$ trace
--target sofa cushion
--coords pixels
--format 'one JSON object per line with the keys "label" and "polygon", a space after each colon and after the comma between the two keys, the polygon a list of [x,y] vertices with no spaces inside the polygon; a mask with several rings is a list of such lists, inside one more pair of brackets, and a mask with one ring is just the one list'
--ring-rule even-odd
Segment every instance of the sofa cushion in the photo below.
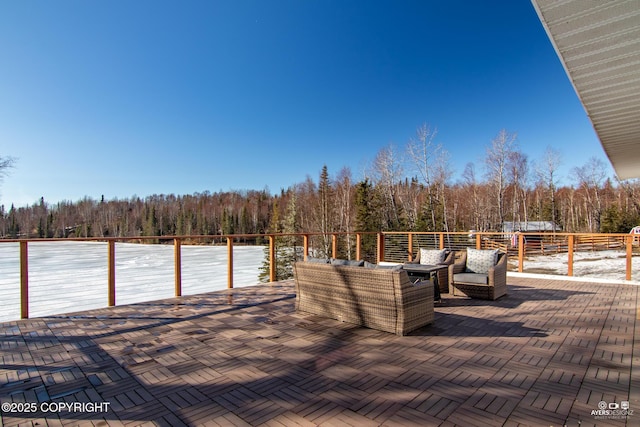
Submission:
{"label": "sofa cushion", "polygon": [[402,264],[396,264],[398,265],[391,264],[385,265],[372,263],[365,261],[364,262],[364,267],[366,268],[379,269],[386,269],[394,271],[397,271],[402,270]]}
{"label": "sofa cushion", "polygon": [[378,269],[386,269],[394,271],[401,271],[403,268],[402,264],[394,265],[381,265],[379,264],[375,267]]}
{"label": "sofa cushion", "polygon": [[335,266],[337,265],[350,266],[356,266],[360,267],[364,266],[364,260],[350,260],[331,258],[330,263]]}
{"label": "sofa cushion", "polygon": [[470,273],[458,273],[453,275],[453,281],[457,283],[466,283],[479,284],[488,285],[488,274]]}
{"label": "sofa cushion", "polygon": [[330,260],[326,258],[320,258],[308,256],[307,257],[306,261],[312,263],[329,264]]}
{"label": "sofa cushion", "polygon": [[446,249],[439,250],[429,249],[424,249],[420,248],[420,264],[425,265],[433,265],[442,264],[446,257],[447,253]]}
{"label": "sofa cushion", "polygon": [[465,272],[470,273],[488,274],[490,268],[496,265],[498,254],[498,250],[484,250],[472,249],[468,248],[467,251],[466,267]]}

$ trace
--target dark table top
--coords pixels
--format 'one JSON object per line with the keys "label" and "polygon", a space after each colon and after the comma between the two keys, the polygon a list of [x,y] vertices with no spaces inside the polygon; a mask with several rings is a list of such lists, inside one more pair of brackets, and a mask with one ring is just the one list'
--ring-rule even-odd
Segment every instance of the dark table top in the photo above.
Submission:
{"label": "dark table top", "polygon": [[434,272],[443,269],[448,268],[448,265],[440,264],[442,265],[428,265],[418,264],[405,263],[402,268],[408,272],[425,273]]}

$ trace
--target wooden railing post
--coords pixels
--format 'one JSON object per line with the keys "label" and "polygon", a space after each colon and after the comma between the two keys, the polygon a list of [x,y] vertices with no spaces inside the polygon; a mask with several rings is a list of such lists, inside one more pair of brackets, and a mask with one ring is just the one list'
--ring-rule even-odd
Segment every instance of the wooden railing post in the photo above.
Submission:
{"label": "wooden railing post", "polygon": [[233,286],[233,240],[231,237],[227,237],[227,267],[228,273],[227,288],[232,290]]}
{"label": "wooden railing post", "polygon": [[26,319],[29,317],[28,276],[28,250],[27,241],[21,241],[20,244],[20,305],[21,319]]}
{"label": "wooden railing post", "polygon": [[626,237],[626,280],[631,280],[632,276],[632,249],[633,235],[632,237],[631,235]]}
{"label": "wooden railing post", "polygon": [[116,288],[115,247],[115,240],[108,240],[108,301],[108,306],[111,307],[115,306],[116,302]]}
{"label": "wooden railing post", "polygon": [[182,296],[182,287],[181,270],[182,272],[181,263],[181,242],[180,238],[174,238],[174,266],[175,288],[175,296],[177,297]]}
{"label": "wooden railing post", "polygon": [[269,272],[270,282],[276,282],[276,266],[275,243],[275,236],[269,234]]}
{"label": "wooden railing post", "polygon": [[572,275],[573,277],[573,271],[574,249],[574,235],[572,234],[568,236],[568,249],[567,270],[567,275],[571,277]]}
{"label": "wooden railing post", "polygon": [[476,239],[476,249],[481,249],[481,234],[479,233],[475,235]]}
{"label": "wooden railing post", "polygon": [[356,233],[356,260],[360,260],[362,259],[361,254],[361,240],[362,238],[361,233]]}
{"label": "wooden railing post", "polygon": [[439,249],[444,249],[444,232],[440,232],[439,235]]}
{"label": "wooden railing post", "polygon": [[524,252],[524,235],[521,233],[517,233],[518,235],[518,272],[523,272]]}
{"label": "wooden railing post", "polygon": [[303,253],[304,259],[306,262],[308,257],[309,251],[309,235],[305,234],[303,236]]}
{"label": "wooden railing post", "polygon": [[334,258],[338,258],[337,253],[337,236],[336,234],[332,234],[331,236],[332,244],[332,257]]}
{"label": "wooden railing post", "polygon": [[412,261],[413,259],[413,233],[409,233],[408,236],[408,249],[407,247],[408,255],[408,261]]}
{"label": "wooden railing post", "polygon": [[383,262],[385,258],[384,249],[384,234],[382,233],[377,233],[377,263]]}

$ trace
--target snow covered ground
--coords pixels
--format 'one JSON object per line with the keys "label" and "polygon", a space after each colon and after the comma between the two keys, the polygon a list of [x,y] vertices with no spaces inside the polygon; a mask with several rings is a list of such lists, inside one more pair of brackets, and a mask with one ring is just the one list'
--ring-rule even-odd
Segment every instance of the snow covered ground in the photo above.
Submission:
{"label": "snow covered ground", "polygon": [[[98,308],[107,307],[107,244],[100,242],[30,242],[28,246],[29,302],[29,317],[35,317]],[[174,245],[150,245],[127,243],[116,243],[116,305],[174,297]],[[183,245],[181,249],[182,259],[182,295],[188,295],[225,289],[227,285],[227,246],[197,246]],[[18,243],[2,243],[0,249],[0,322],[18,319],[20,315],[20,272]],[[234,246],[233,261],[234,287],[257,285],[260,268],[264,260],[264,246]]]}
{"label": "snow covered ground", "polygon": [[[107,244],[99,242],[30,242],[28,246],[29,254],[29,317],[36,317],[99,308],[107,306]],[[128,243],[116,243],[116,305],[174,297],[173,245],[148,245]],[[227,285],[227,246],[196,246],[182,245],[182,294],[189,295],[225,289]],[[1,243],[0,251],[0,322],[19,319],[20,284],[19,243]],[[574,277],[625,282],[626,261],[624,251],[576,252],[574,256]],[[234,250],[234,287],[240,287],[258,284],[258,274],[265,257],[263,246],[236,246]],[[524,260],[524,274],[539,273],[567,276],[567,253],[530,257]],[[640,259],[634,258],[632,273],[633,282],[640,283]],[[517,270],[517,260],[513,256],[510,260],[511,270]]]}
{"label": "snow covered ground", "polygon": [[[573,276],[577,278],[585,278],[604,279],[608,281],[626,282],[626,254],[624,250],[607,250],[603,251],[596,251],[574,252],[573,271]],[[549,274],[566,276],[568,271],[568,253],[561,253],[536,256],[525,258],[523,265],[523,272]],[[640,257],[634,256],[632,260],[632,278],[631,282],[640,283]],[[510,257],[510,264],[515,271],[517,268],[517,259]]]}

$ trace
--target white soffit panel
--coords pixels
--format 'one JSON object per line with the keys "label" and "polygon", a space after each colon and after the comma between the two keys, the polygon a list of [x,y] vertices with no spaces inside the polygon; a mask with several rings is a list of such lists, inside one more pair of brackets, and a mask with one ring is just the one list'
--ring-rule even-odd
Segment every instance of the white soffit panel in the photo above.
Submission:
{"label": "white soffit panel", "polygon": [[606,153],[620,179],[640,178],[640,0],[532,0],[533,5],[590,119]]}

